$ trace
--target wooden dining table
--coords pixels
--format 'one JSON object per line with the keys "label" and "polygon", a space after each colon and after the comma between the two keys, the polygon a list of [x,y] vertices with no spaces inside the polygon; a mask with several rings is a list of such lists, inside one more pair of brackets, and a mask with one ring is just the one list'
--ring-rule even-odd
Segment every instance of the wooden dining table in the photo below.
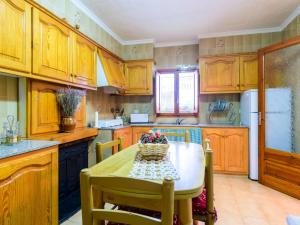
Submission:
{"label": "wooden dining table", "polygon": [[[192,199],[200,194],[204,186],[205,164],[205,158],[203,149],[201,145],[192,143],[174,142],[170,142],[169,153],[169,158],[181,179],[175,180],[174,193],[174,197],[175,201],[174,206],[174,211],[178,214],[181,225],[190,225],[193,223],[192,216]],[[90,168],[90,175],[95,176],[128,176],[133,166],[137,153],[139,150],[137,143],[115,154]],[[153,209],[145,202],[144,208],[149,209]],[[160,180],[154,180],[154,182],[163,182]],[[109,203],[109,198],[104,201]]]}

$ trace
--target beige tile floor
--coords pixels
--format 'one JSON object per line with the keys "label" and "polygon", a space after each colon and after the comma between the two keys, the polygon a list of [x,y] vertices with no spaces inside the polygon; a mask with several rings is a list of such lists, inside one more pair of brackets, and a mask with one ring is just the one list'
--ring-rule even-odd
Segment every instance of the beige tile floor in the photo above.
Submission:
{"label": "beige tile floor", "polygon": [[[216,225],[286,225],[286,216],[289,214],[300,215],[300,200],[293,198],[252,181],[243,176],[219,175],[215,175],[215,204],[218,211],[219,218]],[[79,212],[61,225],[82,225],[81,218],[81,212]]]}

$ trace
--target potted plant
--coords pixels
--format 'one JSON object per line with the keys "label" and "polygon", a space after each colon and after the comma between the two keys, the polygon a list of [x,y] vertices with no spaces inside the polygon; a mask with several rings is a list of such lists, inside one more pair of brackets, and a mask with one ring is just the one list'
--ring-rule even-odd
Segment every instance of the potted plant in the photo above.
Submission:
{"label": "potted plant", "polygon": [[80,90],[72,89],[70,87],[57,90],[56,94],[57,98],[57,101],[60,107],[61,111],[61,125],[62,131],[67,132],[71,132],[75,129],[76,125],[76,121],[74,117],[79,104],[81,103],[82,99],[82,98],[85,94],[85,91]]}

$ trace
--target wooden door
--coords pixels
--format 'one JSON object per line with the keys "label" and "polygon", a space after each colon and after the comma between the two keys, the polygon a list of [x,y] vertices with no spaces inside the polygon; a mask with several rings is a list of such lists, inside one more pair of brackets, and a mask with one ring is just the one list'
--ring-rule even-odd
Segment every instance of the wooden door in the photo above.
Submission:
{"label": "wooden door", "polygon": [[58,225],[58,159],[57,146],[46,150],[35,152],[33,154],[9,158],[0,160],[0,213],[0,224],[23,225]]}
{"label": "wooden door", "polygon": [[154,94],[153,93],[153,89],[152,66],[152,62],[144,61],[135,61],[131,62],[126,62],[125,65],[125,72],[126,88],[125,94],[150,95]]}
{"label": "wooden door", "polygon": [[138,142],[140,139],[142,135],[142,134],[150,132],[148,131],[151,130],[151,127],[132,127],[132,144],[134,144],[138,143]]}
{"label": "wooden door", "polygon": [[31,6],[23,0],[0,0],[0,25],[1,23],[0,35],[1,39],[0,44],[0,65],[1,71],[8,72],[5,70],[13,70],[30,73],[31,67]]}
{"label": "wooden door", "polygon": [[132,128],[130,127],[126,127],[128,128],[119,129],[114,131],[114,135],[113,139],[116,140],[117,138],[121,138],[122,140],[122,147],[123,149],[128,147],[132,145]]}
{"label": "wooden door", "polygon": [[240,89],[243,91],[250,89],[257,89],[258,85],[258,63],[257,54],[254,54],[250,55],[244,55],[240,56]]}
{"label": "wooden door", "polygon": [[259,182],[270,187],[299,199],[300,199],[300,118],[299,110],[300,108],[300,81],[299,77],[300,59],[300,36],[292,39],[264,48],[259,51],[259,100],[258,104],[261,115],[259,122]]}
{"label": "wooden door", "polygon": [[73,73],[72,71],[73,82],[84,85],[92,86],[96,86],[96,54],[97,50],[95,46],[87,40],[84,38],[76,34],[74,34],[73,49],[73,53],[72,51],[73,57],[72,65],[73,67]]}
{"label": "wooden door", "polygon": [[44,76],[58,80],[70,81],[71,65],[71,50],[72,46],[71,37],[71,31],[66,27],[54,19],[42,12],[34,8],[33,13],[33,73],[39,75]]}
{"label": "wooden door", "polygon": [[227,172],[231,172],[237,174],[248,174],[248,130],[246,129],[234,128],[232,129],[228,129],[224,130],[224,151],[225,171]]}
{"label": "wooden door", "polygon": [[[65,87],[46,82],[32,81],[29,96],[30,109],[29,118],[29,135],[34,135],[53,132],[58,132],[60,129],[60,110],[56,98],[56,91],[61,88],[65,88]],[[79,106],[75,115],[76,123],[77,121],[76,127],[86,127],[86,97],[84,96],[80,105]]]}
{"label": "wooden door", "polygon": [[213,151],[213,167],[215,172],[224,172],[225,170],[225,166],[224,159],[225,161],[224,142],[224,133],[223,129],[215,128],[206,128],[204,129],[203,130],[203,140],[207,138],[210,139],[211,143],[211,147]]}
{"label": "wooden door", "polygon": [[239,92],[239,56],[223,56],[221,57],[206,57],[200,58],[200,81],[201,79],[200,86],[200,93],[214,93]]}

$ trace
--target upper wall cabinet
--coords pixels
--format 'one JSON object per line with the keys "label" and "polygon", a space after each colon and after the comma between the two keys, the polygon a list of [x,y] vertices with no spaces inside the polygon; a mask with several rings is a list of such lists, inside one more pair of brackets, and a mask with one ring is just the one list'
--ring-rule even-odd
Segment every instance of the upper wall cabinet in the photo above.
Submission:
{"label": "upper wall cabinet", "polygon": [[71,38],[72,32],[66,27],[54,19],[34,8],[33,13],[33,73],[38,75],[65,81],[70,81],[71,67],[71,51],[72,45]]}
{"label": "upper wall cabinet", "polygon": [[253,88],[257,88],[258,67],[257,62],[257,54],[247,54],[249,55],[231,56],[217,56],[203,57],[199,59],[200,73],[201,80],[200,87],[201,87],[200,92],[201,94],[220,93],[237,93]]}
{"label": "upper wall cabinet", "polygon": [[105,76],[106,80],[107,80],[107,84],[103,84],[99,83],[99,86],[111,86],[124,89],[125,87],[124,67],[124,66],[123,62],[118,59],[107,52],[99,49],[98,52],[102,66],[103,69],[105,74],[98,74],[98,76]]}
{"label": "upper wall cabinet", "polygon": [[129,61],[125,63],[125,72],[126,88],[127,88],[124,94],[133,95],[152,95],[153,93],[153,70],[152,72],[153,61],[147,61],[143,60],[145,61]]}
{"label": "upper wall cabinet", "polygon": [[72,72],[73,82],[84,85],[94,86],[95,88],[96,84],[96,59],[97,49],[95,45],[94,45],[84,38],[76,34],[74,34],[73,49],[73,68]]}
{"label": "upper wall cabinet", "polygon": [[224,56],[222,57],[208,57],[200,58],[199,62],[200,64],[200,70],[201,81],[200,85],[201,87],[200,92],[203,93],[209,92],[207,93],[231,92],[239,92],[239,57],[233,56]]}
{"label": "upper wall cabinet", "polygon": [[249,55],[244,55],[240,56],[240,88],[242,91],[250,89],[254,89],[258,87],[258,61],[257,54],[253,54]]}
{"label": "upper wall cabinet", "polygon": [[31,6],[22,0],[0,0],[0,22],[1,26],[0,31],[0,35],[1,39],[0,44],[0,71],[8,73],[12,70],[16,71],[29,73],[31,69]]}

